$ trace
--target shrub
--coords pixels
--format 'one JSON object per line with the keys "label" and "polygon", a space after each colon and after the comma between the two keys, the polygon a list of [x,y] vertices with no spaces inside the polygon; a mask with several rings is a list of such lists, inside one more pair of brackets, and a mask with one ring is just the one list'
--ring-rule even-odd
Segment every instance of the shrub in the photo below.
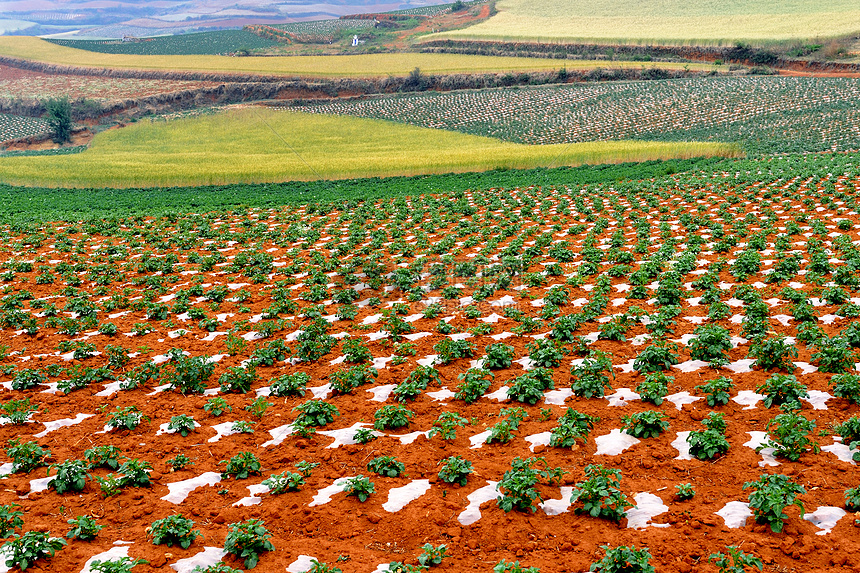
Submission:
{"label": "shrub", "polygon": [[409,419],[414,416],[414,412],[401,405],[386,405],[377,410],[374,414],[374,427],[376,430],[393,429],[398,429],[404,427],[408,427]]}
{"label": "shrub", "polygon": [[446,483],[456,483],[463,487],[467,484],[468,476],[474,472],[472,463],[459,456],[452,456],[441,461],[442,467],[439,472],[439,478]]}
{"label": "shrub", "polygon": [[796,499],[797,494],[805,494],[806,490],[801,486],[792,482],[789,477],[779,474],[763,474],[754,482],[748,482],[743,485],[744,490],[749,489],[753,490],[749,497],[749,505],[753,512],[757,523],[768,523],[775,534],[781,532],[785,521],[788,517],[784,512],[784,508],[790,505],[798,506],[803,517],[804,507],[802,502]]}
{"label": "shrub", "polygon": [[91,477],[87,470],[89,469],[89,464],[82,460],[66,460],[65,462],[49,465],[48,472],[52,469],[56,469],[56,475],[48,483],[48,487],[55,489],[58,494],[62,494],[68,491],[79,491],[83,490],[86,484],[86,480]]}
{"label": "shrub", "polygon": [[626,509],[632,506],[620,489],[621,471],[617,469],[608,469],[599,464],[593,464],[585,467],[585,481],[577,483],[570,499],[572,505],[582,501],[582,507],[575,508],[575,514],[587,514],[593,517],[605,518],[615,521],[619,521],[626,516]]}
{"label": "shrub", "polygon": [[92,516],[81,515],[66,522],[74,527],[65,536],[71,539],[76,538],[85,541],[89,541],[95,538],[100,530],[105,526],[98,525]]}
{"label": "shrub", "polygon": [[166,544],[170,548],[175,544],[187,550],[197,537],[201,535],[199,531],[193,529],[194,521],[183,517],[182,514],[176,514],[154,521],[149,529],[148,535],[152,536],[154,545]]}
{"label": "shrub", "polygon": [[756,392],[765,394],[763,401],[765,407],[769,408],[774,405],[781,406],[792,409],[800,409],[800,398],[809,397],[808,391],[806,386],[800,383],[794,375],[775,374],[762,384],[756,388]]}
{"label": "shrub", "polygon": [[230,530],[226,537],[224,551],[244,560],[245,567],[252,569],[257,565],[261,553],[275,550],[273,544],[268,539],[272,536],[264,526],[264,521],[257,519],[250,519],[243,522],[229,524]]}
{"label": "shrub", "polygon": [[620,546],[615,548],[605,545],[600,547],[606,552],[604,557],[600,561],[593,563],[590,567],[589,571],[603,573],[656,573],[654,566],[650,564],[651,554],[647,548],[637,550],[635,546]]}
{"label": "shrub", "polygon": [[622,427],[626,433],[637,438],[644,438],[657,437],[669,427],[668,417],[661,412],[654,410],[649,411],[639,412],[630,415],[622,417]]}
{"label": "shrub", "polygon": [[591,416],[579,412],[572,408],[568,408],[564,415],[559,418],[558,426],[552,429],[549,445],[553,447],[573,447],[578,440],[584,444],[587,440],[588,436],[594,425],[600,418],[596,416]]}
{"label": "shrub", "polygon": [[228,461],[224,460],[217,462],[220,464],[226,464],[225,469],[221,474],[222,479],[226,479],[232,475],[237,479],[246,479],[251,475],[259,475],[262,468],[260,461],[252,452],[241,452]]}
{"label": "shrub", "polygon": [[359,475],[349,479],[345,483],[344,490],[347,494],[347,496],[356,496],[360,502],[366,501],[370,495],[375,492],[375,487],[372,481],[362,475]]}
{"label": "shrub", "polygon": [[706,393],[706,400],[709,407],[714,407],[718,405],[724,405],[728,404],[730,397],[730,392],[734,387],[732,379],[725,377],[721,377],[710,381],[702,385],[695,386],[694,390],[699,390]]}

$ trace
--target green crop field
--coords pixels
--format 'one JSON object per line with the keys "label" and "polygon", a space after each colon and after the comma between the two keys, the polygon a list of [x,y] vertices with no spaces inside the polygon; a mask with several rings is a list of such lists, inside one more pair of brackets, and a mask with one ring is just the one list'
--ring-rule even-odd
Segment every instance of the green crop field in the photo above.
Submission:
{"label": "green crop field", "polygon": [[128,128],[100,133],[85,153],[59,157],[17,157],[0,159],[0,182],[33,185],[85,187],[119,187],[326,179],[472,171],[492,169],[605,163],[713,155],[736,155],[736,148],[722,144],[632,142],[600,142],[570,145],[530,146],[439,130],[431,130],[389,122],[251,109],[167,122],[141,122]]}
{"label": "green crop field", "polygon": [[124,42],[116,40],[94,40],[50,39],[46,41],[62,46],[93,52],[112,54],[156,55],[212,55],[232,53],[244,49],[252,50],[271,47],[277,45],[275,41],[263,38],[246,30],[224,30],[217,31],[147,38],[137,42]]}
{"label": "green crop field", "polygon": [[306,105],[308,112],[348,115],[397,121],[430,128],[453,130],[527,144],[545,144],[632,139],[674,141],[723,141],[741,143],[748,154],[860,149],[860,111],[856,104],[860,97],[860,80],[840,78],[790,78],[771,76],[696,78],[661,81],[575,84],[571,85],[441,93],[400,94],[353,101],[337,101]]}
{"label": "green crop field", "polygon": [[834,37],[860,32],[860,4],[853,0],[729,0],[705,2],[693,2],[677,0],[501,0],[497,4],[498,14],[470,28],[428,36],[465,39],[528,40],[638,44],[696,44],[711,45],[730,44],[736,41],[764,43]]}
{"label": "green crop field", "polygon": [[[358,77],[405,76],[417,67],[426,74],[481,73],[512,72],[556,70],[565,65],[554,59],[509,57],[477,56],[456,54],[396,53],[332,56],[244,57],[203,55],[187,56],[168,56],[95,53],[61,46],[33,37],[0,37],[0,54],[40,62],[76,66],[127,69],[239,73],[311,77]],[[579,62],[566,64],[569,69],[595,67],[606,63]],[[615,67],[627,66],[641,68],[642,62],[612,62]],[[713,65],[689,65],[690,69],[712,69]]]}

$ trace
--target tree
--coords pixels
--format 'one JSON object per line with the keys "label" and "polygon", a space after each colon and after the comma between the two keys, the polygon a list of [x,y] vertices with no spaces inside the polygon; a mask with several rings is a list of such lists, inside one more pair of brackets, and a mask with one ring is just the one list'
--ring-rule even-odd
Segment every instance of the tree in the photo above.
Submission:
{"label": "tree", "polygon": [[71,140],[71,130],[72,126],[71,111],[71,105],[67,97],[63,96],[62,98],[51,98],[45,103],[48,115],[47,120],[48,125],[51,130],[54,142],[61,144]]}

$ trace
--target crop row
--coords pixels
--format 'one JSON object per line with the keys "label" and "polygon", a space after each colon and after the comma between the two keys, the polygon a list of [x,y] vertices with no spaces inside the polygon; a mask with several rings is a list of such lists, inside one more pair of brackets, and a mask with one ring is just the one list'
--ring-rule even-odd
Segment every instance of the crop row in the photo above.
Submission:
{"label": "crop row", "polygon": [[740,78],[704,78],[660,81],[589,84],[448,93],[428,93],[388,96],[357,101],[327,103],[307,106],[306,110],[318,113],[346,114],[404,122],[431,128],[455,130],[529,144],[542,144],[623,139],[689,140],[694,139],[744,142],[752,152],[846,150],[860,148],[856,103],[860,90],[860,79],[744,77]]}
{"label": "crop row", "polygon": [[[851,549],[844,558],[829,551],[830,543],[853,548],[851,518],[834,519],[826,534],[790,506],[801,502],[821,520],[855,508],[858,473],[850,458],[860,439],[860,378],[856,369],[860,312],[859,174],[853,156],[721,163],[715,168],[645,180],[618,179],[600,183],[414,195],[376,202],[346,200],[262,210],[242,208],[162,217],[119,217],[46,224],[8,223],[0,247],[3,416],[11,422],[0,427],[9,463],[0,502],[23,510],[11,532],[61,531],[108,498],[118,509],[95,518],[104,528],[96,539],[133,541],[126,555],[152,560],[164,554],[142,528],[184,512],[230,566],[243,566],[233,550],[240,525],[260,518],[275,551],[259,549],[245,567],[277,568],[310,553],[329,563],[347,555],[359,570],[369,570],[383,559],[356,546],[355,531],[367,531],[361,545],[399,542],[407,554],[389,560],[414,561],[424,545],[447,545],[450,566],[459,571],[484,562],[536,559],[546,570],[585,569],[603,555],[598,544],[651,546],[653,562],[668,572],[681,563],[706,568],[709,555],[740,544],[772,566],[796,566],[792,544],[779,544],[781,532],[804,539],[803,558],[842,571],[860,565]],[[97,553],[77,537],[51,563],[71,568],[73,557]],[[740,503],[751,518],[720,529],[715,512]],[[200,554],[204,544],[193,536],[171,549],[171,560]],[[552,530],[575,532],[577,543],[558,552]],[[677,546],[694,528],[709,531],[696,549]],[[634,517],[656,505],[665,506],[637,530]],[[550,515],[541,503],[572,510]],[[43,510],[63,504],[67,517]],[[324,504],[324,495],[352,494]],[[479,520],[457,517],[478,510]]]}
{"label": "crop row", "polygon": [[373,28],[375,24],[373,20],[357,19],[330,19],[326,20],[299,22],[272,26],[275,28],[283,30],[293,35],[298,41],[318,43],[333,41],[337,35],[347,30],[361,30]]}
{"label": "crop row", "polygon": [[48,127],[46,121],[42,119],[10,115],[6,114],[0,114],[0,142],[21,138],[34,135],[39,135],[48,132]]}

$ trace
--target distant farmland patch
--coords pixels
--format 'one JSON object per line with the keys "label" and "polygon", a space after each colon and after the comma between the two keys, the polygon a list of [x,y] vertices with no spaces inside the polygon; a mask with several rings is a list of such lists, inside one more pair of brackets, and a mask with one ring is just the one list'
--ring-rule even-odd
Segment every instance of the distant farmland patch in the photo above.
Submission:
{"label": "distant farmland patch", "polygon": [[629,0],[500,0],[497,4],[498,14],[470,28],[428,36],[428,38],[445,38],[548,41],[636,44],[681,44],[724,45],[739,41],[763,43],[844,36],[860,31],[860,5],[854,0],[723,0],[719,2],[692,2],[681,0],[649,0],[644,2]]}
{"label": "distant farmland patch", "polygon": [[46,133],[48,129],[46,121],[42,119],[26,117],[4,114],[0,114],[0,142],[36,135],[40,135]]}
{"label": "distant farmland patch", "polygon": [[263,38],[245,30],[224,30],[217,31],[137,39],[132,41],[110,40],[90,40],[48,39],[46,41],[62,46],[76,49],[109,54],[150,55],[213,55],[233,53],[242,50],[262,49],[278,45],[275,41]]}

